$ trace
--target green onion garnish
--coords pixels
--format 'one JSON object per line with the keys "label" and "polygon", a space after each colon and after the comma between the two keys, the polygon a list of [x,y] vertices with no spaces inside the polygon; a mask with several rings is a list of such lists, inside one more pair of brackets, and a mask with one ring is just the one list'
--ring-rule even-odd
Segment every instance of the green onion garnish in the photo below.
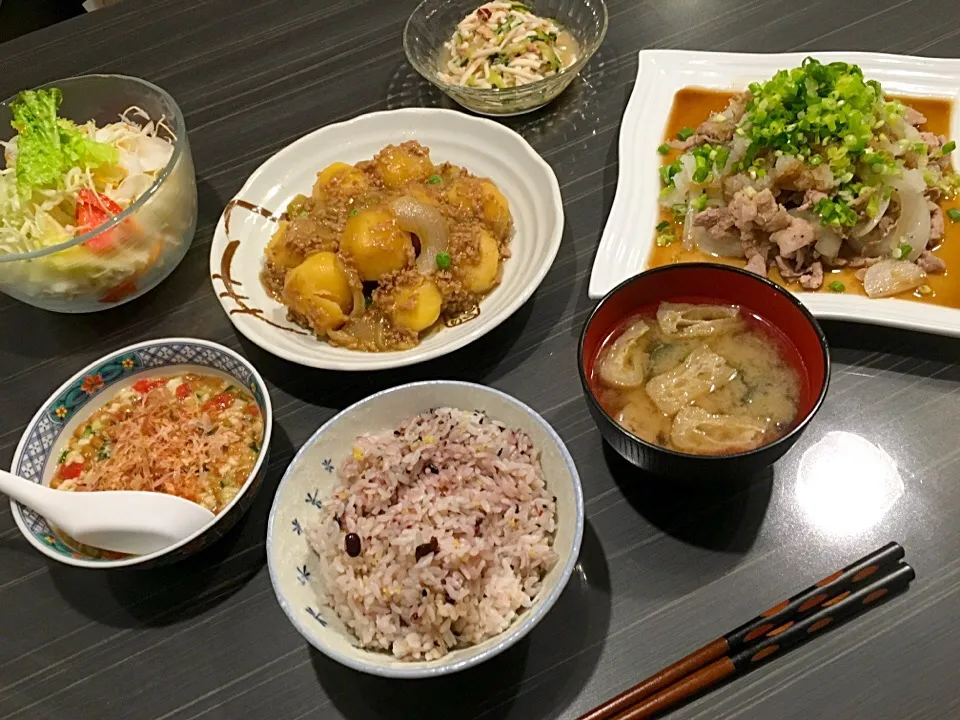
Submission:
{"label": "green onion garnish", "polygon": [[669,153],[670,147],[666,142],[657,148],[657,152],[661,155],[665,155]]}
{"label": "green onion garnish", "polygon": [[658,233],[661,233],[667,229],[671,224],[667,221],[662,221],[656,225],[656,229]]}
{"label": "green onion garnish", "polygon": [[899,247],[895,248],[892,254],[894,258],[901,259],[907,258],[912,251],[912,246],[906,243],[902,243]]}
{"label": "green onion garnish", "polygon": [[677,139],[684,141],[691,137],[694,133],[693,129],[686,127],[679,131],[676,135]]}
{"label": "green onion garnish", "polygon": [[952,151],[956,149],[956,142],[952,140],[943,145],[940,152],[944,155],[951,153]]}
{"label": "green onion garnish", "polygon": [[952,222],[960,222],[960,209],[955,208],[951,208],[947,210],[947,214]]}
{"label": "green onion garnish", "polygon": [[359,208],[354,208],[348,212],[348,217],[353,217],[360,213]]}
{"label": "green onion garnish", "polygon": [[693,208],[698,212],[702,211],[706,208],[707,202],[707,194],[700,194],[691,203]]}
{"label": "green onion garnish", "polygon": [[430,184],[438,184],[442,182],[442,180],[441,176],[437,175],[433,175],[428,178],[427,182]]}
{"label": "green onion garnish", "polygon": [[60,464],[64,463],[68,455],[68,451],[64,450],[60,455],[58,459],[57,463]]}
{"label": "green onion garnish", "polygon": [[447,252],[441,252],[436,255],[436,263],[439,269],[444,270],[449,268],[451,264],[451,257]]}
{"label": "green onion garnish", "polygon": [[845,286],[842,282],[838,281],[832,281],[828,286],[829,289],[834,292],[845,292]]}

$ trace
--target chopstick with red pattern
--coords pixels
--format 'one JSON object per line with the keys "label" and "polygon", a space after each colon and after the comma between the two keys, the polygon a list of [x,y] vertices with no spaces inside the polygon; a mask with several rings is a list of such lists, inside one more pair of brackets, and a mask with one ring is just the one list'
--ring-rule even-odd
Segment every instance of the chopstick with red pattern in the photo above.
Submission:
{"label": "chopstick with red pattern", "polygon": [[[652,704],[656,706],[649,712],[657,712],[702,689],[777,652],[786,645],[794,645],[837,619],[842,607],[845,614],[850,607],[857,610],[871,603],[863,600],[873,592],[885,591],[876,597],[904,589],[913,578],[913,569],[906,565],[898,565],[906,553],[898,543],[891,542],[769,609],[757,617],[664,669],[580,717],[579,720],[638,720],[652,715],[625,714]],[[654,701],[657,692],[669,697]],[[864,589],[874,588],[865,594]]]}

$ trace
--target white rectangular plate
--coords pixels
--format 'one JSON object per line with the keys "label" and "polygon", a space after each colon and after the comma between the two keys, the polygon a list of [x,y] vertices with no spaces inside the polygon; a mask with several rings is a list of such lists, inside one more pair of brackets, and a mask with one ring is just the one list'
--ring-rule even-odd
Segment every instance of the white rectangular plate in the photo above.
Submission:
{"label": "white rectangular plate", "polygon": [[[810,53],[748,54],[663,50],[640,51],[637,80],[623,118],[619,140],[619,168],[618,187],[593,266],[589,286],[589,296],[597,300],[621,282],[647,268],[658,217],[659,167],[662,161],[655,148],[659,147],[676,92],[687,86],[741,90],[754,81],[765,81],[778,70],[798,66]],[[900,299],[874,299],[853,295],[797,292],[797,296],[818,318],[860,321],[960,337],[960,310]],[[924,58],[870,53],[815,52],[814,56],[823,62],[842,61],[859,65],[867,78],[879,80],[887,92],[898,95],[937,97],[960,100],[960,60]],[[953,112],[949,136],[960,139],[960,118]],[[960,283],[960,268],[947,270],[957,272]]]}

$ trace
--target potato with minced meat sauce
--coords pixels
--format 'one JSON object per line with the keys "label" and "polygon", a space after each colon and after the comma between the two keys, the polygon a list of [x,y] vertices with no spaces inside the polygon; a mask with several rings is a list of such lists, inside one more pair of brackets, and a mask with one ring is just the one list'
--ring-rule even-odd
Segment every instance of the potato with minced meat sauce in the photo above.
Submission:
{"label": "potato with minced meat sauce", "polygon": [[286,216],[267,245],[261,279],[268,292],[286,305],[289,318],[331,344],[362,351],[387,351],[414,348],[424,336],[444,324],[455,324],[477,314],[480,300],[498,285],[514,228],[508,200],[493,182],[449,163],[434,164],[427,148],[414,141],[384,147],[374,158],[351,165],[337,161],[319,172],[310,196],[299,195],[288,205]]}

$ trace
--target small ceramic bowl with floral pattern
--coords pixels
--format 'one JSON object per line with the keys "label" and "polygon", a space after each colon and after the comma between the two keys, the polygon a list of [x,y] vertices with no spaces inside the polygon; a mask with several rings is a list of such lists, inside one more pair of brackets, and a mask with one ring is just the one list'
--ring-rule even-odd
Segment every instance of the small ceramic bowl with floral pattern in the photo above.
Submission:
{"label": "small ceramic bowl with floral pattern", "polygon": [[250,507],[266,471],[272,427],[272,409],[267,387],[256,369],[244,358],[229,348],[205,340],[185,338],[171,338],[143,342],[112,352],[79,371],[56,390],[28,423],[13,457],[11,472],[29,481],[49,485],[70,438],[91,415],[116,397],[121,390],[143,380],[187,373],[217,377],[246,390],[263,418],[263,434],[254,466],[239,490],[205,527],[178,543],[152,554],[140,556],[123,556],[77,545],[60,533],[41,516],[12,499],[11,510],[14,520],[29,542],[45,555],[69,565],[102,569],[135,566],[143,568],[178,561],[204,548],[226,533]]}

